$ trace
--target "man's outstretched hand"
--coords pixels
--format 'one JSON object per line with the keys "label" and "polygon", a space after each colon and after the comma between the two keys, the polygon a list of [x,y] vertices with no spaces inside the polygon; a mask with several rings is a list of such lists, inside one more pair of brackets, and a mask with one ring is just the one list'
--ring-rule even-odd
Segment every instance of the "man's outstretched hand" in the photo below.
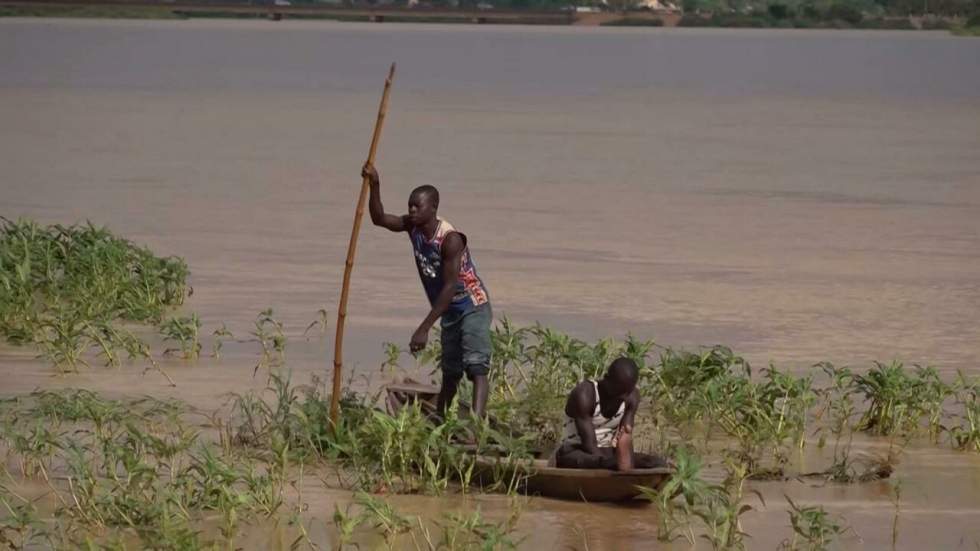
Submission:
{"label": "man's outstretched hand", "polygon": [[415,354],[424,350],[427,344],[428,335],[428,331],[420,327],[412,336],[410,343],[410,352]]}
{"label": "man's outstretched hand", "polygon": [[379,175],[375,167],[370,163],[365,163],[363,167],[361,172],[362,178],[369,178],[372,183],[375,183],[379,181]]}

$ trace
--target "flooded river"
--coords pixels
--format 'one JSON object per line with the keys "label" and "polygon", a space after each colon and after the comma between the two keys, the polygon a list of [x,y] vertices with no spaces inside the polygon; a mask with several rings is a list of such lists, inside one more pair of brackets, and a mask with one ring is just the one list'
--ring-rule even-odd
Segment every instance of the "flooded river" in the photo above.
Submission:
{"label": "flooded river", "polygon": [[[875,359],[933,364],[947,375],[980,368],[980,42],[939,33],[495,27],[294,22],[127,22],[0,19],[0,215],[52,223],[91,220],[162,253],[186,257],[194,292],[186,307],[199,313],[208,333],[222,323],[245,338],[258,311],[272,306],[290,334],[289,362],[299,383],[326,372],[350,223],[383,77],[390,61],[399,66],[378,160],[386,207],[400,210],[413,186],[431,182],[442,190],[441,214],[466,232],[497,312],[522,323],[540,321],[585,339],[631,332],[666,345],[727,344],[756,364],[804,369],[820,359],[860,367]],[[362,232],[350,302],[346,362],[366,376],[377,371],[384,340],[406,344],[426,308],[406,239],[366,225]],[[980,458],[923,445],[909,448],[896,474],[903,482],[898,548],[975,548],[980,542]],[[202,406],[216,405],[224,393],[262,385],[251,376],[257,355],[255,343],[232,343],[220,360],[162,362],[178,386],[138,369],[95,369],[60,379],[28,350],[0,347],[0,393],[7,395],[44,387],[82,386],[114,394],[172,395]],[[750,548],[772,549],[790,533],[782,494],[844,514],[857,533],[844,539],[848,549],[890,547],[894,509],[888,483],[818,488],[791,482],[756,484],[769,505],[745,516]],[[528,548],[649,549],[657,545],[653,510],[536,500],[530,503],[521,524]],[[336,495],[311,488],[314,517],[328,518]],[[301,335],[321,307],[332,313],[327,335]],[[424,513],[456,502],[412,497],[403,504]],[[503,498],[480,497],[486,511],[506,508]]]}

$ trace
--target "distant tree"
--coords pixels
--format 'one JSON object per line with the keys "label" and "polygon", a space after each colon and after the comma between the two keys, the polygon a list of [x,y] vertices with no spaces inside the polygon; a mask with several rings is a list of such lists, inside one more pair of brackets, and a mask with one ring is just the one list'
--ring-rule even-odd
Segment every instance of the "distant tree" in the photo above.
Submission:
{"label": "distant tree", "polygon": [[774,19],[780,20],[785,19],[789,17],[789,8],[786,4],[775,3],[769,5],[767,10],[770,16]]}
{"label": "distant tree", "polygon": [[863,14],[860,10],[849,4],[841,3],[834,3],[827,11],[825,15],[826,19],[843,21],[852,25],[859,25],[863,18]]}

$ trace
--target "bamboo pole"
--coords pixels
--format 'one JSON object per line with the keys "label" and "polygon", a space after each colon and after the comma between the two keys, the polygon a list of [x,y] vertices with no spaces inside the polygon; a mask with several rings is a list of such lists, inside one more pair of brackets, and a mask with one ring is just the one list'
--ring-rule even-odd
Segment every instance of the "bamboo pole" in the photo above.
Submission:
{"label": "bamboo pole", "polygon": [[[339,418],[339,401],[341,389],[342,373],[342,349],[350,280],[355,256],[358,236],[364,210],[364,206],[369,190],[370,179],[364,176],[354,218],[352,231],[349,242],[337,319],[334,356],[334,366],[330,413],[332,427],[336,429]],[[367,163],[373,164],[386,112],[390,88],[394,77],[395,65],[392,62],[384,87],[368,156]]]}

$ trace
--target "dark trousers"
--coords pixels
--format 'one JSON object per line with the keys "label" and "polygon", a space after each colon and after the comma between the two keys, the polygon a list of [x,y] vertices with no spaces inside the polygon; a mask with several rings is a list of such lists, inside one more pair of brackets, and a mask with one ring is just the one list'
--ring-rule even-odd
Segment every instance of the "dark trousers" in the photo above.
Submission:
{"label": "dark trousers", "polygon": [[[560,468],[603,469],[616,470],[616,449],[609,447],[598,447],[598,454],[590,454],[582,449],[580,445],[566,443],[559,448],[556,458],[556,466]],[[666,461],[658,455],[633,452],[634,468],[655,468],[668,466]]]}

